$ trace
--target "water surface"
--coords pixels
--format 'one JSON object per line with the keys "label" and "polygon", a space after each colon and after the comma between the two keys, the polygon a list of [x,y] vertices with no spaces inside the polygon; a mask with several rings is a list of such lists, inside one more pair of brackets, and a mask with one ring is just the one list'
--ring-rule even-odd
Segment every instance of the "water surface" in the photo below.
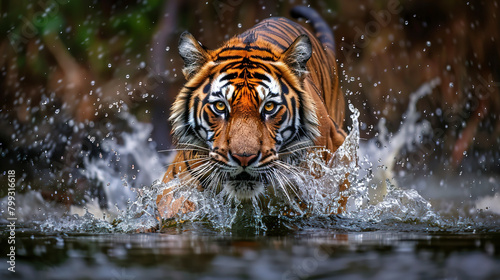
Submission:
{"label": "water surface", "polygon": [[135,234],[78,234],[48,233],[44,234],[26,229],[18,232],[18,258],[15,274],[2,269],[2,279],[500,279],[500,233],[467,233],[427,232],[422,228],[413,231],[381,230],[356,232],[339,229],[308,228],[279,236],[257,235],[240,235],[216,232],[199,222],[163,233]]}

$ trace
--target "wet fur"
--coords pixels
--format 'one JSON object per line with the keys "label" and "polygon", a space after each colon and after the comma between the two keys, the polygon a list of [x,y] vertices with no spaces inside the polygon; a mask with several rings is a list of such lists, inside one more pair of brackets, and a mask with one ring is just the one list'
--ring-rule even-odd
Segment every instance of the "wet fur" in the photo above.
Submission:
{"label": "wet fur", "polygon": [[[252,199],[262,194],[267,186],[273,187],[275,193],[279,193],[291,203],[300,195],[292,178],[299,175],[298,167],[306,152],[315,147],[323,147],[334,153],[343,142],[346,135],[342,128],[344,116],[344,98],[338,84],[338,73],[333,48],[333,37],[324,22],[313,10],[303,7],[295,11],[297,15],[315,19],[316,37],[299,24],[284,18],[271,18],[263,21],[244,33],[233,38],[216,50],[209,50],[202,45],[189,33],[182,33],[178,49],[185,63],[183,71],[187,81],[173,105],[170,119],[173,125],[172,132],[178,154],[164,175],[163,182],[167,183],[178,177],[182,182],[182,187],[197,186],[200,191],[218,192],[223,191],[230,197],[241,199]],[[180,210],[192,209],[192,204],[179,204],[177,209],[171,209],[172,194],[175,188],[170,188],[157,198],[161,218],[169,218]],[[329,153],[325,153],[325,160],[329,160]],[[345,200],[340,207],[345,208]],[[329,32],[326,36],[320,32]],[[348,185],[342,185],[341,191]]]}

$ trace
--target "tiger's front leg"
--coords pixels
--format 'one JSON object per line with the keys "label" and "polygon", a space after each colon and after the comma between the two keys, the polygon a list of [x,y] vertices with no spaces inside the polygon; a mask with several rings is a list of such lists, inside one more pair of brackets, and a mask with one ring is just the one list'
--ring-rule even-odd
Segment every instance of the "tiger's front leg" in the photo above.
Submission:
{"label": "tiger's front leg", "polygon": [[[175,199],[174,192],[180,188],[194,186],[198,185],[198,189],[201,189],[201,185],[198,181],[191,177],[189,171],[197,165],[196,160],[196,156],[194,153],[186,151],[181,151],[176,155],[175,159],[168,168],[162,180],[163,183],[167,184],[175,179],[179,179],[179,185],[170,186],[157,196],[156,202],[159,215],[159,217],[157,217],[160,221],[174,218],[178,215],[187,213],[195,210],[195,204],[183,195]],[[193,160],[195,164],[190,164]]]}

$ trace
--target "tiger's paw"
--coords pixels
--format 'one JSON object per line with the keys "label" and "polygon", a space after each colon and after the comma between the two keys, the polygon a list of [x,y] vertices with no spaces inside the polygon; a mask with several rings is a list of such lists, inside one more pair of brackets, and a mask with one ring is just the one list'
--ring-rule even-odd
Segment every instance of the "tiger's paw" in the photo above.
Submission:
{"label": "tiger's paw", "polygon": [[196,204],[185,197],[181,196],[175,199],[171,188],[168,188],[158,195],[156,201],[158,212],[158,216],[157,218],[162,228],[164,224],[172,225],[181,222],[180,217],[182,215],[196,210]]}

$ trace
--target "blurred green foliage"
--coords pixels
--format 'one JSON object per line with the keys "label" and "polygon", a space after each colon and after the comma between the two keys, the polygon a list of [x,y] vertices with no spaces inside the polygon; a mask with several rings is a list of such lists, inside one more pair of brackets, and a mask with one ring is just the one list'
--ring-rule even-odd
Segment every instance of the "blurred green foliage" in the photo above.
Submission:
{"label": "blurred green foliage", "polygon": [[[0,31],[1,37],[8,38],[9,44],[16,52],[19,68],[22,69],[29,65],[29,73],[36,77],[45,77],[49,74],[48,67],[51,57],[43,52],[44,47],[40,42],[47,34],[57,34],[67,48],[78,62],[85,64],[102,79],[111,79],[111,71],[107,65],[118,56],[123,60],[127,56],[134,57],[145,53],[145,47],[150,43],[163,2],[159,0],[143,1],[73,1],[61,0],[31,1],[23,0],[21,1],[2,1],[1,6]],[[25,57],[33,54],[27,51],[27,44],[33,39],[40,50],[35,59]],[[26,60],[32,60],[32,64],[26,65]]]}

